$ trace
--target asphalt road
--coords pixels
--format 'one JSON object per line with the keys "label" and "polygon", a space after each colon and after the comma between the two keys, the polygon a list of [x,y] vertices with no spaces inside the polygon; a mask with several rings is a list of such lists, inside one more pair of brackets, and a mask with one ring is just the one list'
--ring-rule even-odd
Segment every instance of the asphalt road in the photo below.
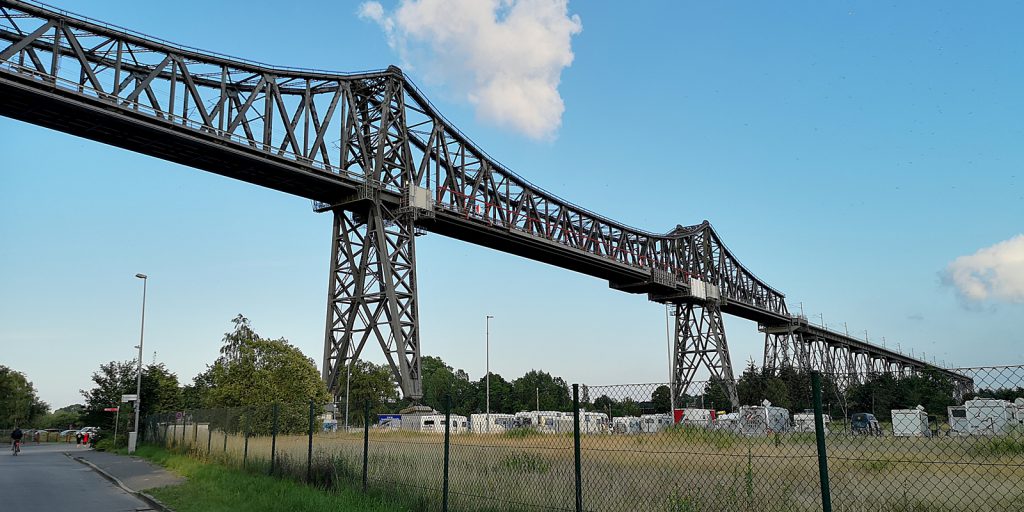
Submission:
{"label": "asphalt road", "polygon": [[72,511],[93,512],[148,511],[153,509],[143,501],[125,492],[86,466],[65,456],[63,452],[69,452],[73,455],[87,450],[67,444],[57,443],[45,443],[40,445],[24,444],[19,456],[13,456],[8,445],[0,452],[0,510],[16,512]]}

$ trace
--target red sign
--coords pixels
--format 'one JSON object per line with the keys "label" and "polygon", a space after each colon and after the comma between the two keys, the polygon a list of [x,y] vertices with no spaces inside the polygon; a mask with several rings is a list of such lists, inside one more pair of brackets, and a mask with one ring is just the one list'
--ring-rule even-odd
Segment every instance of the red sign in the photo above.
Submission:
{"label": "red sign", "polygon": [[116,412],[119,410],[118,407],[107,407],[109,408],[104,408],[104,412]]}

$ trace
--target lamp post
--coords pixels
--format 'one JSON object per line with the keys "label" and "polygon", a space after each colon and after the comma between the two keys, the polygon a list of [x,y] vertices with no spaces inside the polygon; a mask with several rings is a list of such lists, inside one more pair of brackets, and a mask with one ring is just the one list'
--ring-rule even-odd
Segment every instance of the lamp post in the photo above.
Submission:
{"label": "lamp post", "polygon": [[486,432],[489,433],[491,421],[490,415],[489,398],[489,379],[490,375],[489,368],[489,323],[490,319],[495,318],[491,315],[486,315],[485,320],[486,357],[486,374],[485,378],[486,398]]}
{"label": "lamp post", "polygon": [[[141,403],[141,378],[144,334],[146,293],[148,277],[144,274],[138,273],[135,277],[142,279],[144,284],[143,291],[142,311],[140,333],[140,341],[138,347],[138,358],[137,385],[135,403],[135,414],[134,439],[137,443]],[[129,451],[134,453],[135,443],[129,442]]]}

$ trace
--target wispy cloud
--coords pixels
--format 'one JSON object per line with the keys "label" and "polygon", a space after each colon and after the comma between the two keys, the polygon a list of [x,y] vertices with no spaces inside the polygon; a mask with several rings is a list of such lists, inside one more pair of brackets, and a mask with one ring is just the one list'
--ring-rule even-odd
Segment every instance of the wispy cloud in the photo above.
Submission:
{"label": "wispy cloud", "polygon": [[364,2],[357,11],[360,17],[377,23],[386,34],[389,45],[399,54],[403,67],[416,70],[432,81],[445,84],[474,106],[479,117],[494,124],[513,129],[535,139],[552,139],[560,128],[564,105],[558,90],[562,70],[571,65],[574,57],[571,47],[571,38],[583,30],[579,16],[568,14],[568,0],[401,0],[394,12],[389,12],[377,1]]}
{"label": "wispy cloud", "polygon": [[957,258],[947,266],[943,275],[943,282],[954,287],[962,298],[968,303],[999,302],[1024,303],[1024,233],[979,250],[973,254]]}

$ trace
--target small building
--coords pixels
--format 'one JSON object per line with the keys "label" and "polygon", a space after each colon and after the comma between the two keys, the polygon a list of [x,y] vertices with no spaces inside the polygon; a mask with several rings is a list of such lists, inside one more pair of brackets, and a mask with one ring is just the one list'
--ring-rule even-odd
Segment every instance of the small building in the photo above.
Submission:
{"label": "small building", "polygon": [[1016,407],[1006,400],[980,399],[967,400],[964,405],[966,412],[969,433],[975,435],[996,435],[1006,433],[1016,422]]}
{"label": "small building", "polygon": [[923,406],[919,405],[912,409],[903,409],[891,410],[892,428],[893,435],[897,437],[925,437],[930,436],[931,432],[929,427],[928,416]]}

